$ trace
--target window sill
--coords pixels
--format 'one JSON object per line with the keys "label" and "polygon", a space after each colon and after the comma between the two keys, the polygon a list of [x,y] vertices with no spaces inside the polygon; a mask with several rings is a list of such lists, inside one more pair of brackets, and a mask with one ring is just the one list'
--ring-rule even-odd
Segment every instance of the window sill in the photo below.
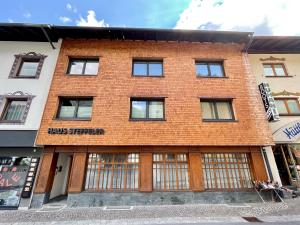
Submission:
{"label": "window sill", "polygon": [[99,75],[97,74],[66,74],[66,76],[75,77],[96,77]]}
{"label": "window sill", "polygon": [[136,119],[130,118],[129,121],[137,122],[142,121],[140,122],[147,121],[145,122],[150,121],[166,121],[166,119]]}
{"label": "window sill", "polygon": [[11,79],[38,79],[38,77],[36,76],[17,76],[13,77],[8,77]]}
{"label": "window sill", "polygon": [[135,78],[136,77],[143,77],[143,78],[147,77],[152,78],[163,78],[166,76],[162,75],[158,76],[148,75],[132,75],[134,74],[130,75]]}
{"label": "window sill", "polygon": [[206,76],[202,76],[196,75],[196,78],[206,78],[219,79],[228,79],[229,77],[228,76],[218,77]]}
{"label": "window sill", "polygon": [[300,113],[296,114],[279,114],[279,116],[300,116]]}
{"label": "window sill", "polygon": [[93,119],[89,118],[54,118],[54,120],[61,121],[90,121]]}
{"label": "window sill", "polygon": [[267,78],[291,78],[295,76],[290,75],[286,75],[284,76],[264,76]]}
{"label": "window sill", "polygon": [[202,119],[202,122],[238,122],[238,120],[230,119],[231,120],[226,120],[222,119],[224,120],[216,119]]}
{"label": "window sill", "polygon": [[7,124],[16,125],[14,124],[19,125],[24,124],[24,122],[23,121],[15,120],[2,120],[1,119],[0,124]]}

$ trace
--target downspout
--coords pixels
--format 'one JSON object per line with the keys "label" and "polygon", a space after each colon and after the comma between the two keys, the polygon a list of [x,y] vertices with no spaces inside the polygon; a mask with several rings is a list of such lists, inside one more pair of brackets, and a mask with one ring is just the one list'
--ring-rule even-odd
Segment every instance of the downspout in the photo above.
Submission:
{"label": "downspout", "polygon": [[[46,38],[50,44],[52,48],[52,49],[56,49],[50,38],[48,34],[44,28],[43,26],[39,27],[41,28]],[[51,29],[51,25],[48,25],[48,28]]]}

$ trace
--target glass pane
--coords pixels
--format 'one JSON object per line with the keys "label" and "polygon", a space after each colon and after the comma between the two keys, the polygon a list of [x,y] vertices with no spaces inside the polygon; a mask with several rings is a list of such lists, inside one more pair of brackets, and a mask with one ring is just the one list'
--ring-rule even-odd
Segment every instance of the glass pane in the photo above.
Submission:
{"label": "glass pane", "polygon": [[214,110],[213,103],[209,102],[201,102],[202,114],[202,118],[205,119],[216,119],[215,111]]}
{"label": "glass pane", "polygon": [[264,74],[267,76],[274,76],[273,70],[271,65],[263,65],[264,69]]}
{"label": "glass pane", "polygon": [[156,63],[153,62],[149,63],[149,75],[152,76],[162,76],[163,72],[162,70],[163,66],[162,68],[162,63],[158,62]]}
{"label": "glass pane", "polygon": [[280,114],[287,114],[288,112],[285,105],[284,100],[275,100],[276,106],[279,113]]}
{"label": "glass pane", "polygon": [[142,62],[134,62],[133,67],[133,75],[138,76],[146,76],[147,74],[147,64]]}
{"label": "glass pane", "polygon": [[283,66],[281,65],[274,65],[275,72],[277,76],[285,76],[285,72]]}
{"label": "glass pane", "polygon": [[5,120],[13,120],[13,121],[17,120],[21,120],[22,118],[26,107],[27,101],[20,101],[14,100],[10,102],[5,116],[4,119]]}
{"label": "glass pane", "polygon": [[75,100],[63,99],[65,100],[62,100],[61,106],[59,114],[59,118],[74,118],[75,114],[76,107],[77,101]]}
{"label": "glass pane", "polygon": [[132,101],[131,118],[146,118],[146,101]]}
{"label": "glass pane", "polygon": [[222,65],[218,64],[211,64],[209,65],[211,74],[209,74],[213,77],[221,77],[225,76],[223,74],[223,70]]}
{"label": "glass pane", "polygon": [[69,71],[69,74],[82,74],[84,65],[84,62],[82,61],[73,61],[69,62],[71,63]]}
{"label": "glass pane", "polygon": [[298,102],[298,100],[290,99],[292,100],[287,100],[288,108],[289,106],[290,113],[300,113]]}
{"label": "glass pane", "polygon": [[163,118],[163,109],[164,105],[162,101],[150,101],[149,104],[149,118]]}
{"label": "glass pane", "polygon": [[36,75],[37,67],[38,69],[39,62],[23,62],[19,73],[18,76],[31,77]]}
{"label": "glass pane", "polygon": [[84,74],[91,75],[97,75],[98,71],[98,67],[99,63],[98,61],[87,61],[85,68],[85,70]]}
{"label": "glass pane", "polygon": [[231,112],[230,103],[228,102],[217,102],[216,105],[218,113],[219,120],[220,119],[233,119]]}
{"label": "glass pane", "polygon": [[90,118],[92,113],[92,100],[80,100],[79,103],[77,115],[78,118]]}
{"label": "glass pane", "polygon": [[197,64],[196,65],[196,71],[198,76],[209,76],[209,73],[207,64],[205,63],[201,64],[199,63]]}

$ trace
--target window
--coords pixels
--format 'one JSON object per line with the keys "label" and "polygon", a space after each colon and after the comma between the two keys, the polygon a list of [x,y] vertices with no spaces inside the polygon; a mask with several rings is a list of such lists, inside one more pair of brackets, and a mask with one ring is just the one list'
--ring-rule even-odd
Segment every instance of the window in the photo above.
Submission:
{"label": "window", "polygon": [[188,161],[187,154],[173,154],[169,153],[167,154],[153,154],[153,189],[161,191],[176,190],[185,190],[189,189],[189,174]]}
{"label": "window", "polygon": [[134,60],[133,63],[133,76],[152,76],[156,77],[163,76],[163,62],[158,60],[159,61],[143,60]]}
{"label": "window", "polygon": [[8,99],[5,107],[4,112],[2,116],[1,121],[10,122],[22,122],[25,112],[27,104],[27,99]]}
{"label": "window", "polygon": [[15,60],[11,69],[9,77],[12,78],[39,78],[44,60],[47,56],[39,54],[33,52],[29,52],[31,53],[15,55]]}
{"label": "window", "polygon": [[129,154],[89,154],[87,171],[86,176],[85,190],[125,190],[137,190],[139,186],[139,154],[131,153]]}
{"label": "window", "polygon": [[204,121],[208,121],[212,120],[213,121],[217,120],[222,121],[230,120],[234,120],[234,116],[232,106],[232,101],[230,100],[215,100],[203,99],[202,101],[201,99],[202,117]]}
{"label": "window", "polygon": [[141,120],[160,120],[164,119],[164,99],[133,99],[135,98],[131,99],[131,114],[130,118],[132,119]]}
{"label": "window", "polygon": [[226,76],[224,74],[223,63],[221,62],[196,62],[196,68],[197,76],[202,77],[222,77]]}
{"label": "window", "polygon": [[205,188],[208,189],[229,189],[248,188],[252,188],[252,178],[251,174],[250,165],[249,155],[245,153],[214,153],[210,154],[202,154],[203,176],[204,174]]}
{"label": "window", "polygon": [[97,75],[98,73],[99,60],[97,59],[70,59],[69,62],[68,72],[67,73],[71,75]]}
{"label": "window", "polygon": [[60,104],[57,116],[57,118],[64,119],[89,119],[91,118],[92,110],[92,105],[93,101],[92,98],[84,98],[80,99],[70,98],[61,98],[60,100]]}
{"label": "window", "polygon": [[299,104],[298,99],[275,99],[276,107],[280,115],[294,115],[292,114],[299,115],[300,113],[300,108]]}
{"label": "window", "polygon": [[264,72],[265,76],[286,76],[288,75],[286,70],[284,64],[280,63],[271,63],[269,64],[263,64]]}

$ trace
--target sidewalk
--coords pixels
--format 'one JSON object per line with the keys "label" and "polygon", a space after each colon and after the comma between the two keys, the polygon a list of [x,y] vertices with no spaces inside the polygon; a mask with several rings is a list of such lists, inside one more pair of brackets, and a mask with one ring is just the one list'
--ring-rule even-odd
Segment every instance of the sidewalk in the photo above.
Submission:
{"label": "sidewalk", "polygon": [[265,222],[286,221],[300,221],[300,199],[290,199],[283,203],[263,203],[241,204],[209,204],[187,205],[148,206],[118,207],[81,208],[66,208],[61,205],[54,205],[37,210],[0,211],[0,224],[11,224],[15,223],[25,225],[34,222],[37,224],[100,224],[105,224],[109,225],[114,224],[172,224],[187,223],[230,222],[244,222],[249,223],[241,217],[255,217],[260,220]]}

